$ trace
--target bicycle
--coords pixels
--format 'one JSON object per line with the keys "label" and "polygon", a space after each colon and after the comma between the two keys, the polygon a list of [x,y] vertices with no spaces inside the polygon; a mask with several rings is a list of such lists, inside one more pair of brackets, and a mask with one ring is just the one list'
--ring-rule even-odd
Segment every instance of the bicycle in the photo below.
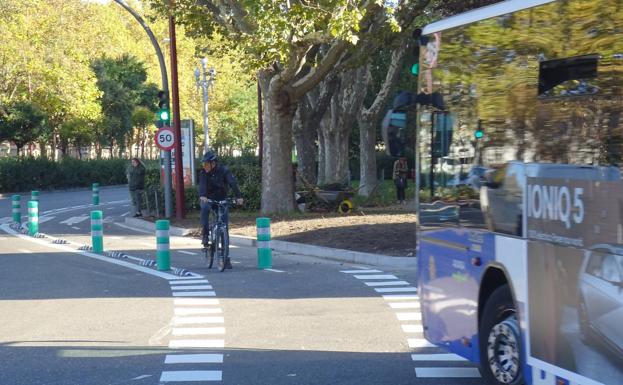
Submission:
{"label": "bicycle", "polygon": [[[218,263],[219,271],[224,272],[226,265],[226,261],[229,254],[229,241],[228,226],[224,219],[229,207],[235,203],[230,199],[219,201],[208,199],[208,204],[215,205],[217,206],[216,213],[216,219],[213,224],[209,235],[209,244],[207,248],[204,248],[204,257],[206,260],[208,269],[212,268],[215,255],[218,255]],[[213,215],[211,209],[208,215]]]}

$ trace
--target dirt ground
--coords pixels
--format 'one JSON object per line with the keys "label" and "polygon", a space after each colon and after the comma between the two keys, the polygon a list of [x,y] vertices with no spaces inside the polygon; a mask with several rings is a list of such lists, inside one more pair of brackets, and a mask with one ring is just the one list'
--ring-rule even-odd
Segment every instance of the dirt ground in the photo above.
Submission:
{"label": "dirt ground", "polygon": [[[412,205],[408,204],[403,206],[392,206],[381,208],[356,208],[352,214],[347,215],[335,213],[315,213],[293,214],[285,216],[271,216],[271,235],[272,239],[371,253],[395,256],[413,256],[415,252],[415,215]],[[230,234],[256,237],[255,215],[233,212],[230,215]],[[199,236],[198,215],[194,213],[181,222],[173,221],[173,225],[196,229],[193,235]]]}

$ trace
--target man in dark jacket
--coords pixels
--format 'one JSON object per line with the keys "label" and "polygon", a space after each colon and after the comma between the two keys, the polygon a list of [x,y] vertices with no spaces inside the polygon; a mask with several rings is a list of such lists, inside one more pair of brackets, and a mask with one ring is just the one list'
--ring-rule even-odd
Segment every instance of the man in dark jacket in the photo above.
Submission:
{"label": "man in dark jacket", "polygon": [[141,208],[142,196],[144,191],[145,181],[145,168],[141,161],[137,158],[133,158],[131,161],[131,166],[128,172],[128,183],[131,197],[135,210],[134,217],[142,217]]}
{"label": "man in dark jacket", "polygon": [[[208,203],[208,199],[220,201],[226,199],[230,187],[235,195],[237,205],[243,205],[243,199],[235,178],[227,167],[218,163],[217,155],[211,150],[206,152],[202,160],[203,168],[199,174],[199,193],[201,212],[200,220],[203,227],[203,233],[202,242],[204,247],[208,247],[210,226],[209,221],[209,214],[210,210],[216,212],[218,206]],[[224,218],[228,224],[228,216]],[[225,262],[229,266],[229,260]]]}

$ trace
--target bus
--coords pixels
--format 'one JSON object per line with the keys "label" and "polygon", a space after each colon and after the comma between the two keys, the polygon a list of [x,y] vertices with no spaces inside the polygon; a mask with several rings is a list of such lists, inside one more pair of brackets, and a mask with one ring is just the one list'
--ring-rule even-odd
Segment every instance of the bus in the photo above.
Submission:
{"label": "bus", "polygon": [[[623,385],[623,186],[620,168],[623,161],[623,0],[508,0],[429,24],[417,38],[420,48],[420,70],[417,93],[437,101],[417,106],[416,149],[418,285],[425,339],[479,365],[482,375],[490,384],[575,385]],[[444,159],[461,159],[460,168],[444,169]]]}

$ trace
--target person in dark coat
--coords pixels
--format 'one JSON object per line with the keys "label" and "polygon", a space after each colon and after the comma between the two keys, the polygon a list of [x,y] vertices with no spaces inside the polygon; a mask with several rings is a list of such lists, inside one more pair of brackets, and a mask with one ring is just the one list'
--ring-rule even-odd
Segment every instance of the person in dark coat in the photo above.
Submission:
{"label": "person in dark coat", "polygon": [[[208,202],[208,199],[220,201],[226,199],[230,188],[232,189],[236,198],[236,204],[241,205],[243,204],[242,196],[235,177],[226,166],[218,163],[218,159],[214,151],[208,150],[202,158],[203,169],[199,172],[199,194],[201,211],[200,220],[203,228],[202,237],[202,242],[205,248],[209,244],[210,216],[210,211],[216,212],[217,206]],[[226,263],[230,267],[229,257]],[[224,222],[228,223],[227,215]]]}
{"label": "person in dark coat", "polygon": [[129,189],[132,201],[135,211],[134,217],[141,217],[142,215],[141,209],[142,197],[144,192],[145,184],[145,167],[141,161],[137,158],[132,158],[131,162],[131,166],[128,172],[128,181]]}

